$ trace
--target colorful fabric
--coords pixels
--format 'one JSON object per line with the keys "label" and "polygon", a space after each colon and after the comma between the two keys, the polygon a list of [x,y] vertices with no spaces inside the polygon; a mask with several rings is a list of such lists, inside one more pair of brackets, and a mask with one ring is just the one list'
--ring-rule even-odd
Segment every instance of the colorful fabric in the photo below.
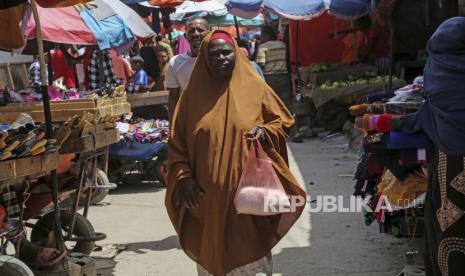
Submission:
{"label": "colorful fabric", "polygon": [[[43,83],[41,82],[40,69],[40,64],[38,60],[36,60],[29,66],[28,70],[29,78],[33,86],[39,86]],[[47,81],[48,79],[48,70],[45,70],[45,77]]]}
{"label": "colorful fabric", "polygon": [[100,49],[102,50],[119,47],[131,42],[132,38],[132,34],[129,29],[125,22],[121,17],[117,15],[113,15],[109,17],[102,15],[102,19],[97,19],[96,16],[97,11],[103,10],[101,9],[103,8],[97,9],[93,12],[87,9],[82,9],[80,12],[80,16],[82,20],[86,25],[92,32],[95,38]]}
{"label": "colorful fabric", "polygon": [[66,60],[65,56],[61,49],[56,49],[52,50],[50,58],[52,66],[53,74],[53,81],[63,77],[63,83],[68,89],[77,87],[76,82],[76,71],[74,65],[69,65]]}
{"label": "colorful fabric", "polygon": [[148,86],[148,76],[144,69],[141,69],[134,73],[134,74],[132,77],[132,83],[135,85],[140,85],[146,87]]}
{"label": "colorful fabric", "polygon": [[427,137],[422,133],[407,134],[405,133],[395,131],[391,131],[386,142],[387,149],[401,149],[399,150],[407,149],[426,148],[427,144]]}
{"label": "colorful fabric", "polygon": [[[92,91],[100,88],[109,84],[121,84],[120,80],[117,79],[113,73],[113,68],[111,59],[108,50],[98,51],[100,50],[94,50],[91,57],[89,61],[88,69],[89,81],[88,88]],[[101,77],[100,68],[102,65],[102,70],[103,74]]]}

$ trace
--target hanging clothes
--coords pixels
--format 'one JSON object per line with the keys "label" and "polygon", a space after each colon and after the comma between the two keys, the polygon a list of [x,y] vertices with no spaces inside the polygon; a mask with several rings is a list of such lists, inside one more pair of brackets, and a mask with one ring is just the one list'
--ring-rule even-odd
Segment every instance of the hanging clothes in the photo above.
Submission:
{"label": "hanging clothes", "polygon": [[53,72],[53,80],[56,80],[62,77],[64,85],[69,89],[72,88],[77,88],[76,81],[76,71],[74,65],[69,65],[66,60],[65,56],[62,51],[62,50],[57,48],[52,51],[50,56]]}
{"label": "hanging clothes", "polygon": [[98,45],[101,50],[120,47],[129,44],[133,37],[126,23],[119,15],[115,14],[114,10],[103,1],[101,0],[94,0],[92,4],[85,5],[81,5],[80,17],[86,25],[93,33]]}

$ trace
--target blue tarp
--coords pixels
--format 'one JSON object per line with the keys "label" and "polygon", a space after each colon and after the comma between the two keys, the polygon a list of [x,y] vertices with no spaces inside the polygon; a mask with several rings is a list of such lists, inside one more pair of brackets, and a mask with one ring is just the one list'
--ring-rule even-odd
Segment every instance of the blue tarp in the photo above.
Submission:
{"label": "blue tarp", "polygon": [[162,142],[148,143],[144,144],[140,143],[125,141],[121,141],[118,143],[116,143],[109,146],[109,156],[113,158],[118,158],[130,160],[149,160],[155,156],[159,152],[166,147],[166,144]]}
{"label": "blue tarp", "polygon": [[240,16],[245,14],[241,11],[248,12],[258,11],[262,7],[284,17],[295,20],[308,20],[320,15],[327,10],[331,13],[338,17],[346,19],[350,19],[359,17],[369,12],[371,5],[371,0],[229,0],[226,4],[230,13]]}

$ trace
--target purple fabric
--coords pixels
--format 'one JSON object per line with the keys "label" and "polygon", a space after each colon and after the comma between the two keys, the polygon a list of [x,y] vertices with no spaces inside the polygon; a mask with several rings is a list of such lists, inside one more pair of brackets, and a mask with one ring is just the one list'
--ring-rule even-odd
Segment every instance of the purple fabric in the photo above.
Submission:
{"label": "purple fabric", "polygon": [[174,54],[177,55],[181,54],[186,53],[191,49],[190,45],[188,41],[183,34],[179,38],[179,40],[174,50]]}

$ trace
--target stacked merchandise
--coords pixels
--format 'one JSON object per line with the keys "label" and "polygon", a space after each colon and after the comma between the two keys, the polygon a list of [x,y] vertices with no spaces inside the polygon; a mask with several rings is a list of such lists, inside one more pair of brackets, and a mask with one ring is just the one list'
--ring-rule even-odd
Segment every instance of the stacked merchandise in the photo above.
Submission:
{"label": "stacked merchandise", "polygon": [[426,153],[427,139],[422,133],[406,134],[398,131],[399,122],[402,115],[414,112],[423,104],[424,96],[422,78],[417,78],[413,84],[404,87],[394,92],[385,92],[370,94],[364,104],[351,106],[349,110],[352,115],[356,116],[355,125],[364,135],[361,157],[355,175],[356,182],[354,196],[369,197],[369,205],[373,212],[367,210],[364,214],[366,224],[369,225],[377,219],[380,226],[380,232],[389,233],[397,237],[410,235],[409,222],[406,218],[406,210],[420,206],[427,190],[427,175],[425,166],[427,159]]}
{"label": "stacked merchandise", "polygon": [[122,142],[149,143],[154,143],[160,141],[166,143],[169,135],[169,121],[164,120],[153,119],[147,120],[140,118],[135,119],[131,118],[124,117],[121,121],[116,124],[120,132],[120,137]]}
{"label": "stacked merchandise", "polygon": [[0,131],[0,161],[20,158],[39,155],[45,152],[56,152],[59,148],[56,139],[45,139],[45,128],[43,125],[37,124],[26,114],[21,114],[15,122],[11,125],[2,125]]}
{"label": "stacked merchandise", "polygon": [[[54,85],[48,87],[48,93],[51,101],[76,100],[85,98],[104,97],[121,97],[125,95],[125,85],[115,86],[109,86],[93,91],[78,91],[75,89],[67,89],[55,81]],[[19,103],[33,103],[42,101],[42,93],[38,87],[31,87],[18,91],[13,90],[7,86],[5,86],[0,96],[0,104]]]}

